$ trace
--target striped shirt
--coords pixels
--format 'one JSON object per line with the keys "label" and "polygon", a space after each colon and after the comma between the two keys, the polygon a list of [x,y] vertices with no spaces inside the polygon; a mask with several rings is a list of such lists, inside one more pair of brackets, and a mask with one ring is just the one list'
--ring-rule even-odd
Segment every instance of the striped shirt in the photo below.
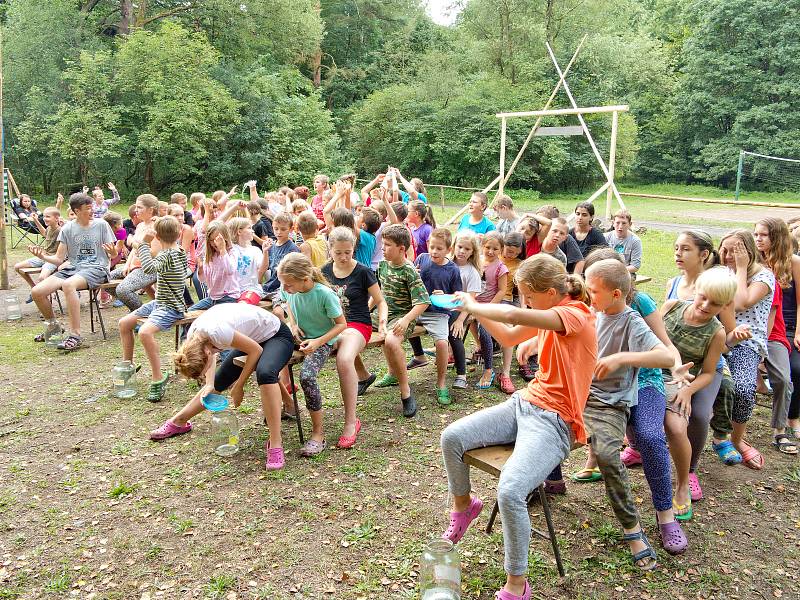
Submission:
{"label": "striped shirt", "polygon": [[149,244],[142,242],[138,249],[142,272],[157,276],[156,302],[160,305],[171,308],[182,313],[186,310],[183,298],[185,284],[188,272],[187,257],[184,249],[179,247],[162,250],[155,258],[152,257]]}

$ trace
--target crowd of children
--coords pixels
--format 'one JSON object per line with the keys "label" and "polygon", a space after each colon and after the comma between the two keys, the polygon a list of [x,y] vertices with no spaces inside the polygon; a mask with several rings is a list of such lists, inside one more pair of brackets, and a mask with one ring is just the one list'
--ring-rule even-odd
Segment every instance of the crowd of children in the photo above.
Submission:
{"label": "crowd of children", "polygon": [[[34,257],[16,265],[47,325],[37,342],[62,330],[49,301],[53,291],[65,292],[70,328],[59,347],[69,352],[81,346],[78,292],[115,280],[114,296],[132,312],[119,320],[123,360],[134,361],[136,333],[151,367],[148,401],[162,400],[168,380],[155,336],[198,310],[173,361],[178,372],[203,384],[189,403],[149,435],[158,441],[190,432],[205,395],[229,390],[235,407],[241,403],[246,381],[255,371],[269,436],[265,446],[265,468],[281,469],[285,464],[280,420],[294,417],[287,367],[294,351],[299,352],[300,384],[313,429],[300,454],[311,458],[327,449],[319,371],[334,354],[345,418],[337,448],[352,448],[362,427],[355,400],[371,387],[397,387],[403,416],[412,418],[419,407],[407,373],[435,359],[437,404],[452,404],[452,389],[467,388],[466,336],[472,332],[477,390],[497,387],[510,398],[451,423],[442,433],[442,451],[453,503],[445,538],[457,543],[484,506],[472,493],[464,453],[476,447],[514,443],[514,450],[501,474],[497,492],[504,533],[506,584],[497,596],[503,600],[531,597],[526,575],[530,527],[526,498],[544,481],[550,493],[565,493],[560,465],[576,444],[588,444],[587,463],[571,477],[580,483],[602,481],[637,568],[655,569],[658,557],[643,529],[625,469],[641,463],[651,492],[661,544],[671,554],[685,553],[689,542],[680,524],[690,520],[703,493],[696,468],[712,429],[712,447],[723,463],[761,470],[766,459],[745,437],[764,365],[773,395],[773,447],[784,454],[797,454],[800,432],[800,335],[796,330],[800,268],[795,239],[786,222],[765,217],[751,231],[736,229],[723,237],[717,249],[708,234],[688,228],[676,237],[673,256],[679,274],[668,282],[663,305],[635,288],[636,273],[643,265],[642,241],[632,231],[632,216],[624,210],[614,214],[612,230],[602,234],[590,202],[576,205],[572,230],[554,205],[519,215],[507,194],[495,198],[496,222],[488,217],[488,196],[475,192],[455,232],[437,225],[422,182],[389,167],[357,192],[353,174],[332,183],[324,174],[313,178],[314,198],[305,186],[258,195],[255,181],[246,182],[250,201],[236,200],[231,192],[173,194],[168,204],[149,194],[139,195],[126,220],[108,208],[120,198],[112,184],[113,201],[104,200],[102,190],[71,195],[67,221],[53,206],[28,217],[45,242],[29,248]],[[381,336],[387,370],[379,380],[360,356],[374,335]],[[514,356],[527,387],[517,391],[510,375]],[[421,326],[433,342],[433,350],[424,349],[414,327]],[[441,293],[457,298],[456,310],[437,305]],[[42,267],[37,283],[23,269]],[[455,378],[448,384],[448,364],[454,365]],[[494,354],[503,362],[496,372]]]}

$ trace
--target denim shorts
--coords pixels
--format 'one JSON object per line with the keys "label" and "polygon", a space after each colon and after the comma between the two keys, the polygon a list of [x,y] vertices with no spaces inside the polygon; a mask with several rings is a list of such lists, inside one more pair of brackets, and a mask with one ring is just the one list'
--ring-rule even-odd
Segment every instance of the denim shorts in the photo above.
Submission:
{"label": "denim shorts", "polygon": [[161,305],[154,300],[143,305],[134,312],[138,317],[146,317],[148,322],[156,326],[162,331],[169,329],[174,323],[180,320],[184,317],[184,313],[176,310],[172,308]]}
{"label": "denim shorts", "polygon": [[33,257],[25,261],[29,267],[34,268],[41,268],[41,272],[40,276],[42,280],[56,271],[57,267],[53,264],[45,261],[37,257]]}

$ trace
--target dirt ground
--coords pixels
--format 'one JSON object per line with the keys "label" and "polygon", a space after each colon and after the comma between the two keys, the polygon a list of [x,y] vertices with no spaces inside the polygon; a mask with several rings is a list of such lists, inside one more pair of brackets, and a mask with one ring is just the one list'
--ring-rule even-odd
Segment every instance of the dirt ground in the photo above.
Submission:
{"label": "dirt ground", "polygon": [[[4,400],[0,405],[0,599],[54,597],[126,599],[184,598],[355,599],[415,598],[422,545],[445,529],[447,518],[447,492],[438,439],[444,425],[479,408],[503,401],[500,391],[466,390],[449,409],[436,407],[431,367],[411,372],[421,412],[412,420],[402,418],[396,388],[370,391],[359,403],[358,412],[364,426],[353,451],[330,449],[313,461],[298,457],[299,440],[293,423],[284,422],[287,467],[270,475],[263,470],[263,445],[266,435],[255,388],[249,387],[239,415],[245,447],[235,457],[218,458],[209,446],[209,416],[200,415],[191,434],[161,443],[150,442],[146,435],[193,395],[189,385],[174,378],[162,403],[150,404],[144,399],[148,367],[139,374],[139,397],[123,400],[112,397],[110,369],[120,352],[115,323],[125,309],[104,310],[110,339],[88,334],[88,347],[64,356],[32,342],[42,323],[29,311],[20,323],[0,322],[0,378]],[[763,472],[722,465],[708,447],[701,461],[700,478],[707,498],[695,505],[695,518],[685,527],[691,544],[686,555],[674,558],[661,551],[649,491],[640,469],[631,469],[631,481],[646,531],[659,550],[660,568],[644,576],[632,566],[601,484],[568,484],[568,495],[553,499],[553,513],[567,576],[559,579],[548,542],[534,535],[530,552],[530,576],[535,598],[800,598],[797,559],[800,554],[800,462],[770,449],[768,397],[756,409],[750,438],[767,459]],[[483,532],[495,494],[495,479],[477,472],[473,486],[488,506],[460,545],[464,599],[490,599],[502,581],[502,533],[499,524],[490,536]],[[325,398],[327,438],[332,447],[341,431],[342,413],[335,370],[328,365],[321,380]],[[385,368],[381,353],[369,350],[366,363],[380,373]],[[583,463],[585,451],[576,450],[564,468],[568,474]],[[545,529],[538,505],[531,508],[534,527]],[[171,333],[161,338],[164,357],[172,347]],[[88,313],[84,304],[83,321],[88,332]]]}

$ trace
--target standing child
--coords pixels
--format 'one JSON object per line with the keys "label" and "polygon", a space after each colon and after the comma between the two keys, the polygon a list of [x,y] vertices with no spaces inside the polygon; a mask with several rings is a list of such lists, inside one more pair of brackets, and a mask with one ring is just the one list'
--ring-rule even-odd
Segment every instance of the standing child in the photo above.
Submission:
{"label": "standing child", "polygon": [[303,238],[303,242],[299,247],[301,252],[310,259],[314,267],[319,269],[328,262],[328,254],[327,245],[324,239],[318,235],[318,224],[317,219],[312,211],[303,211],[297,218],[297,227]]}
{"label": "standing child", "polygon": [[[521,233],[512,231],[504,235],[504,244],[501,261],[507,270],[505,294],[500,302],[520,306],[515,282],[515,275],[522,262],[521,256],[524,256],[524,239]],[[513,346],[504,346],[502,350],[502,371],[498,379],[502,391],[506,394],[514,394],[515,388],[510,376],[510,371],[514,348]]]}
{"label": "standing child", "polygon": [[280,286],[280,282],[277,275],[277,268],[284,256],[293,252],[300,252],[300,249],[289,238],[293,228],[294,220],[290,213],[282,212],[275,216],[273,220],[273,227],[275,234],[277,240],[273,243],[266,243],[269,250],[269,266],[270,276],[267,282],[263,285],[263,289],[266,294],[270,294],[276,292]]}
{"label": "standing child", "polygon": [[[500,259],[504,249],[504,243],[500,234],[495,231],[489,231],[482,238],[484,290],[475,297],[478,303],[500,303],[505,296],[508,283],[508,269]],[[473,336],[479,341],[479,347],[475,353],[481,357],[484,367],[483,374],[476,385],[477,389],[488,389],[492,387],[495,377],[493,366],[493,344],[492,337],[488,330],[478,324],[473,324]]]}
{"label": "standing child", "polygon": [[287,303],[289,323],[294,337],[300,341],[300,349],[305,356],[300,373],[300,383],[306,398],[306,406],[312,419],[312,434],[300,452],[303,457],[310,457],[319,454],[326,449],[323,427],[322,396],[317,380],[319,372],[332,350],[337,337],[347,326],[338,296],[328,285],[327,281],[307,256],[299,253],[286,255],[278,267],[282,300]]}
{"label": "standing child", "polygon": [[460,222],[458,230],[469,229],[478,235],[481,236],[488,232],[496,229],[495,225],[484,215],[488,204],[488,198],[486,194],[482,192],[474,192],[470,199],[468,207],[468,214],[465,215]]}
{"label": "standing child", "polygon": [[388,319],[388,308],[382,294],[373,270],[353,259],[355,238],[351,230],[345,227],[335,227],[328,236],[332,261],[324,266],[322,271],[339,298],[346,316],[347,327],[341,334],[335,346],[337,371],[345,412],[344,430],[337,444],[338,448],[352,448],[362,425],[356,416],[356,399],[361,389],[365,390],[376,378],[365,369],[359,353],[365,348],[372,335],[372,324],[369,305],[371,299],[378,312],[378,333],[385,336]]}
{"label": "standing child", "polygon": [[384,228],[382,239],[384,259],[379,265],[378,278],[388,306],[388,321],[387,332],[382,350],[388,364],[388,373],[376,383],[376,387],[387,387],[399,384],[403,415],[408,418],[415,416],[418,408],[408,380],[408,375],[402,343],[409,333],[413,332],[416,320],[431,304],[424,284],[414,266],[406,258],[407,249],[412,245],[411,236],[404,225],[394,224]]}
{"label": "standing child", "polygon": [[[446,228],[437,228],[432,231],[427,242],[429,253],[420,254],[417,258],[416,265],[429,296],[435,294],[451,294],[462,290],[461,276],[458,267],[446,257],[452,243],[452,233]],[[451,403],[451,396],[446,384],[446,378],[448,358],[448,342],[454,346],[454,355],[459,353],[463,357],[464,352],[462,339],[451,337],[449,330],[450,311],[431,305],[418,318],[419,324],[423,326],[435,342],[437,377],[437,402],[444,407]],[[408,370],[427,364],[421,340],[417,337],[410,340],[414,356],[407,366]]]}
{"label": "standing child", "polygon": [[250,218],[234,217],[227,223],[232,241],[233,241],[232,250],[237,262],[236,274],[241,294],[238,301],[254,305],[258,305],[265,294],[262,286],[261,281],[269,265],[269,247],[263,249],[252,245],[254,235]]}
{"label": "standing child", "polygon": [[[181,232],[181,224],[172,215],[160,219],[156,222],[154,228],[146,232],[138,249],[143,271],[148,274],[153,273],[157,278],[156,298],[119,320],[119,329],[122,346],[123,360],[133,361],[134,349],[134,329],[139,318],[148,318],[139,330],[139,338],[150,363],[151,369],[151,382],[147,398],[151,402],[160,401],[164,396],[169,374],[162,374],[159,347],[155,334],[168,329],[177,321],[183,318],[185,309],[183,297],[185,286],[187,267],[186,251],[178,245]],[[149,245],[156,236],[159,240],[162,249],[154,259],[151,254]]]}
{"label": "standing child", "polygon": [[409,210],[407,218],[407,222],[411,231],[417,257],[422,254],[428,252],[428,239],[436,225],[431,207],[421,201],[415,200],[409,204]]}
{"label": "standing child", "polygon": [[462,311],[471,313],[504,345],[525,347],[534,336],[539,338],[540,368],[537,378],[501,404],[480,410],[451,424],[441,433],[442,454],[453,502],[449,526],[443,537],[457,544],[481,511],[484,503],[476,496],[471,496],[470,469],[464,462],[465,451],[497,444],[514,444],[513,452],[502,470],[497,487],[498,506],[502,522],[505,556],[504,567],[507,577],[505,585],[495,596],[502,600],[530,599],[532,590],[526,578],[531,531],[528,497],[554,468],[569,455],[573,439],[579,443],[587,442],[583,421],[583,409],[588,393],[597,353],[597,342],[593,315],[588,306],[588,298],[581,277],[568,275],[562,265],[552,257],[541,255],[525,261],[517,272],[517,283],[525,309],[504,305],[478,303],[467,293],[461,292]]}
{"label": "standing child", "polygon": [[502,194],[495,199],[494,208],[499,218],[496,226],[497,230],[504,236],[517,230],[520,218],[513,209],[513,201],[508,195]]}
{"label": "standing child", "polygon": [[376,254],[375,250],[377,246],[377,235],[382,225],[382,219],[379,213],[371,207],[364,207],[361,211],[360,217],[357,221],[357,246],[355,250],[355,257],[358,262],[370,268],[372,264],[373,258]]}
{"label": "standing child", "polygon": [[[480,246],[478,238],[471,230],[466,229],[456,233],[452,255],[453,261],[459,269],[462,283],[462,291],[474,297],[482,291],[481,274],[483,269]],[[466,372],[466,360],[463,342],[465,334],[465,323],[468,316],[468,312],[455,312],[450,315],[451,348],[454,347],[453,353],[456,370],[456,377],[452,387],[463,389],[467,387]],[[452,338],[457,338],[462,341],[461,346],[461,356],[457,352],[459,345],[452,346]]]}

